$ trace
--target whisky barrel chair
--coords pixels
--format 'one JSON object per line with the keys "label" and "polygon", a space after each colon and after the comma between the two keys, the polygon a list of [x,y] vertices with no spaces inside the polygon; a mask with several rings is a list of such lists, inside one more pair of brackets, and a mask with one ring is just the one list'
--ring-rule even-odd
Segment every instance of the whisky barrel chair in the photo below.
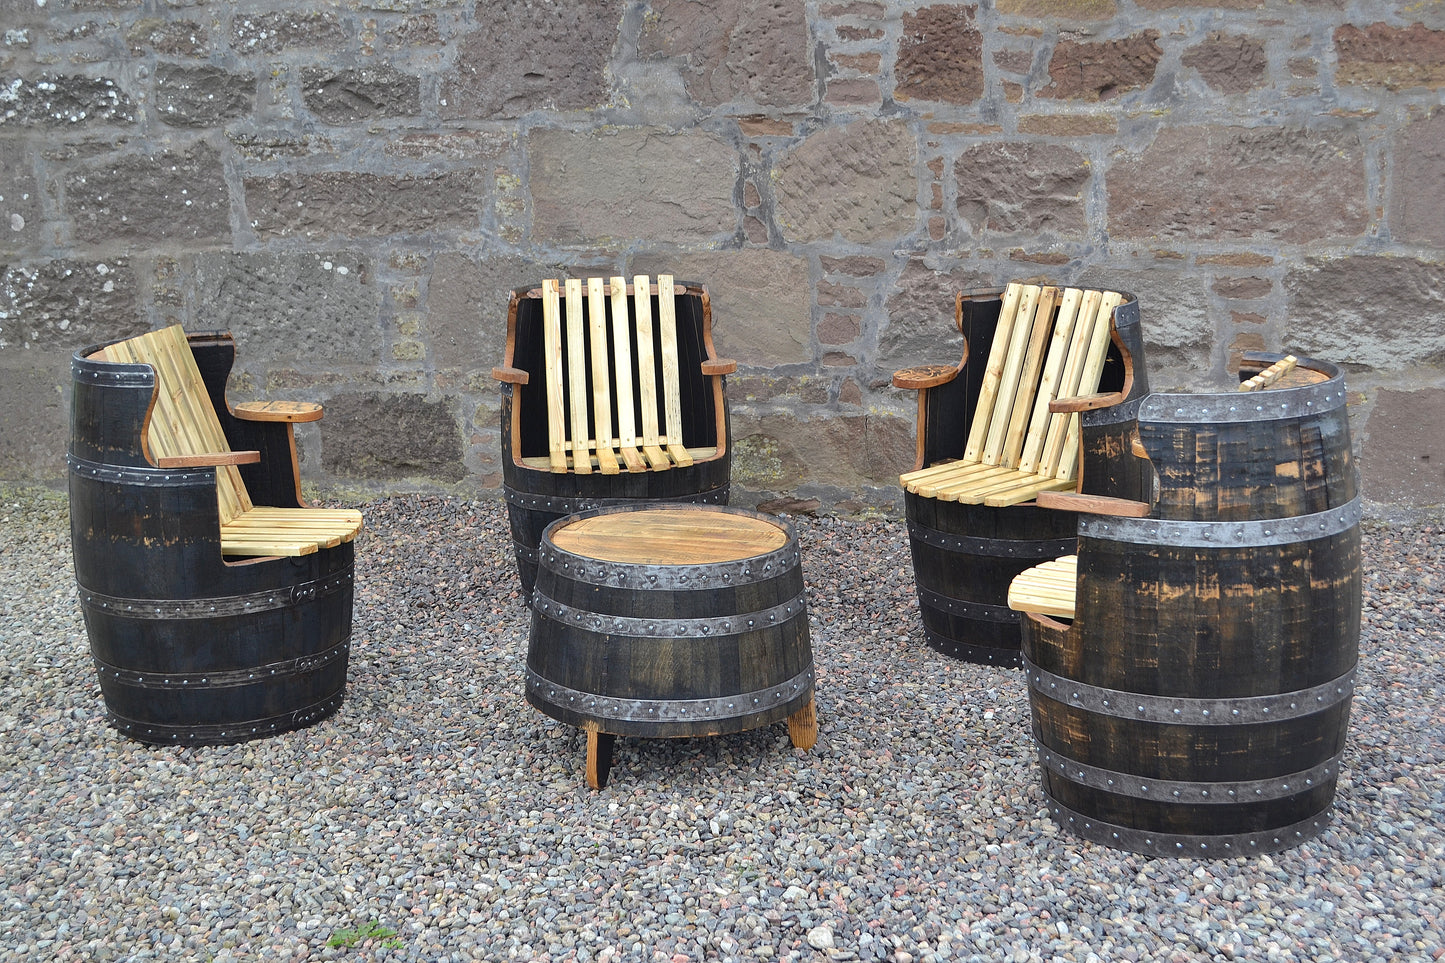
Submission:
{"label": "whisky barrel chair", "polygon": [[1360,501],[1341,372],[1327,361],[1248,354],[1240,377],[1248,393],[1153,394],[1138,409],[1138,443],[1158,474],[1158,498],[1144,504],[1066,495],[1040,496],[1043,504],[1071,504],[1080,514],[1077,555],[1021,574],[1009,598],[1026,615],[1023,643],[1034,733],[1049,810],[1063,829],[1110,846],[1157,855],[1223,857],[1283,850],[1318,834],[1328,819],[1344,748],[1357,662],[1361,615]]}
{"label": "whisky barrel chair", "polygon": [[982,663],[1017,667],[1020,657],[1020,616],[1006,605],[1012,578],[1032,565],[1073,551],[1077,520],[1074,512],[1042,509],[1035,500],[1043,491],[1082,491],[1128,499],[1145,498],[1152,480],[1147,461],[1134,455],[1128,443],[1139,402],[1148,392],[1138,300],[1131,294],[1012,283],[1005,288],[959,293],[954,319],[964,338],[964,354],[957,364],[927,365],[896,372],[894,386],[918,390],[917,455],[913,469],[901,476],[913,564],[926,644],[952,657]]}
{"label": "whisky barrel chair", "polygon": [[632,277],[550,280],[512,292],[503,364],[492,371],[501,386],[500,422],[504,487],[522,592],[529,598],[538,573],[538,548],[544,529],[554,520],[582,511],[648,501],[726,505],[729,497],[731,457],[725,375],[737,370],[735,361],[718,358],[712,342],[710,301],[705,286],[675,282],[671,275]]}
{"label": "whisky barrel chair", "polygon": [[223,331],[186,334],[178,326],[129,340],[84,348],[73,354],[69,489],[74,568],[90,646],[111,724],[133,739],[152,744],[192,745],[233,743],[308,726],[337,711],[344,696],[352,622],[354,539],[363,526],[359,511],[306,507],[299,490],[292,424],[319,419],[320,406],[274,402],[227,405],[224,388],[236,354],[233,339]]}

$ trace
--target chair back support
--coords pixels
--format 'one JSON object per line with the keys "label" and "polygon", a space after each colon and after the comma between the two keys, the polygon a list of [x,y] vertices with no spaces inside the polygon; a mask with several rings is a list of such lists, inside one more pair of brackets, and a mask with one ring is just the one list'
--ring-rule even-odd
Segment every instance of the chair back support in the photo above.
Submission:
{"label": "chair back support", "polygon": [[1109,343],[1110,314],[1123,300],[1118,293],[1009,284],[1005,292],[996,332],[991,345],[980,396],[970,428],[963,461],[1015,469],[1042,477],[1072,481],[1076,474],[1080,430],[1078,413],[1049,412],[1050,401],[1097,392]]}
{"label": "chair back support", "polygon": [[[684,445],[675,296],[683,290],[675,287],[673,275],[659,275],[655,289],[647,275],[635,275],[630,286],[625,277],[597,278],[582,279],[544,280],[541,287],[549,468],[554,472],[591,473],[595,468],[604,474],[692,465],[694,459]],[[657,318],[653,318],[653,294],[657,297]]]}
{"label": "chair back support", "polygon": [[[151,459],[231,451],[182,326],[176,325],[109,345],[98,353],[102,360],[120,363],[143,363],[155,369],[157,387],[153,406],[148,416],[145,440]],[[219,514],[223,526],[252,509],[252,503],[236,465],[221,465],[216,467]]]}

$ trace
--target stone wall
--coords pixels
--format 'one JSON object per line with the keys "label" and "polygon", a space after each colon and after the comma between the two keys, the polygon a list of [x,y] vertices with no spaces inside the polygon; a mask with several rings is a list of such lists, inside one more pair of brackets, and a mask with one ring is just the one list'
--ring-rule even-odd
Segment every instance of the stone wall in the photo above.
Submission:
{"label": "stone wall", "polygon": [[235,331],[242,349],[233,395],[323,399],[329,417],[301,433],[305,477],[325,485],[499,487],[498,394],[489,371],[501,358],[507,291],[549,275],[668,271],[710,286],[719,351],[741,363],[730,383],[739,500],[817,501],[824,510],[897,504],[896,474],[913,462],[914,398],[889,386],[893,369],[959,357],[952,292],[1022,277],[1103,284],[1140,295],[1155,387],[1191,389],[1221,380],[1242,350],[1280,347],[1346,363],[1368,498],[1389,506],[1445,505],[1445,108],[1445,6],[1394,0],[981,0],[958,3],[887,0],[286,0],[0,0],[0,479],[62,480],[69,354],[75,347],[171,323]]}

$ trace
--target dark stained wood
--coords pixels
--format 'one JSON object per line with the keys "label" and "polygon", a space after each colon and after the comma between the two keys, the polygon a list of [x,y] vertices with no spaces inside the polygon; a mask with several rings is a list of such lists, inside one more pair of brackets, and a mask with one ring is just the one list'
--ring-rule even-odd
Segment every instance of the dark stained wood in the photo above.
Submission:
{"label": "dark stained wood", "polygon": [[[1046,791],[1065,811],[1066,828],[1118,847],[1166,854],[1183,841],[1199,856],[1280,850],[1315,834],[1328,815],[1348,724],[1352,672],[1357,663],[1361,608],[1357,475],[1350,444],[1342,378],[1334,365],[1302,358],[1300,365],[1325,378],[1288,377],[1249,395],[1155,395],[1140,411],[1139,438],[1158,472],[1159,492],[1151,520],[1200,524],[1194,538],[1158,539],[1147,534],[1146,520],[1103,518],[1080,525],[1075,621],[1070,625],[1031,613],[1023,624],[1027,673],[1039,670],[1066,680],[1055,689],[1030,685],[1034,732],[1043,760],[1051,753],[1062,766],[1043,765]],[[1124,794],[1077,777],[1073,763],[1118,774],[1120,784],[1168,780],[1214,789],[1210,801]],[[1129,706],[1155,700],[1177,705],[1180,715],[1166,721],[1129,717]],[[1113,710],[1072,701],[1077,686],[1112,693]],[[1252,780],[1270,783],[1264,795],[1226,799],[1227,786]],[[1223,418],[1235,403],[1261,407],[1242,421]],[[1274,716],[1248,709],[1268,699]],[[1322,517],[1294,528],[1302,515]]]}
{"label": "dark stained wood", "polygon": [[[508,309],[508,333],[503,364],[493,371],[501,384],[500,422],[503,456],[503,493],[507,501],[521,590],[530,596],[537,572],[536,551],[546,525],[574,512],[644,501],[686,502],[726,506],[730,492],[731,459],[729,418],[724,375],[736,369],[735,362],[717,357],[712,341],[710,300],[704,286],[688,283],[675,298],[683,442],[689,448],[717,448],[716,455],[662,471],[623,471],[616,474],[557,472],[525,465],[522,459],[548,455],[547,403],[545,395],[541,295],[540,287],[514,290]],[[642,405],[634,376],[634,405]]]}
{"label": "dark stained wood", "polygon": [[[1019,665],[1020,625],[1018,614],[1007,609],[1007,588],[1015,575],[1037,563],[1075,551],[1076,514],[1025,504],[999,508],[939,501],[905,491],[905,505],[911,532],[910,543],[926,643],[951,656],[974,662]],[[1095,495],[1142,501],[1150,499],[1153,485],[1152,468],[1127,444],[1134,432],[1133,410],[1149,390],[1137,298],[1128,295],[1115,312],[1099,391],[1121,403],[1081,413],[1082,491]],[[965,340],[964,357],[957,366],[930,366],[956,370],[956,376],[920,390],[916,469],[961,457],[982,387],[985,366],[1002,307],[1001,290],[960,293],[956,301],[956,323]],[[971,540],[963,549],[942,546],[953,535]]]}
{"label": "dark stained wood", "polygon": [[[780,521],[740,510],[683,504],[670,507],[634,506],[584,513],[558,521],[543,536],[527,658],[527,700],[541,712],[589,732],[588,781],[604,781],[608,744],[592,734],[656,737],[690,737],[741,731],[787,719],[794,744],[807,749],[816,738],[811,648],[796,534]],[[672,564],[657,562],[654,545],[640,562],[633,543],[618,551],[596,553],[612,560],[567,552],[559,544],[582,550],[611,525],[629,539],[636,531],[636,515],[677,514],[685,525],[739,530],[738,538],[718,540],[736,549],[709,548],[710,563]],[[769,526],[783,536],[773,550],[757,549],[758,527]],[[587,525],[587,538],[571,539],[566,531],[570,525]]]}
{"label": "dark stained wood", "polygon": [[[350,541],[297,558],[261,558],[232,563],[222,557],[215,470],[156,467],[146,458],[143,440],[155,389],[155,374],[148,365],[110,363],[90,357],[95,347],[76,352],[72,364],[69,494],[74,568],[91,651],[111,724],[132,738],[149,743],[180,745],[232,743],[311,725],[339,709],[345,690],[352,619],[354,548]],[[258,506],[295,501],[289,423],[262,422],[244,439],[228,434],[231,445],[281,454],[284,463],[275,483],[250,489]],[[234,352],[228,334],[193,334],[188,339],[224,427],[234,423],[224,405],[224,386]]]}

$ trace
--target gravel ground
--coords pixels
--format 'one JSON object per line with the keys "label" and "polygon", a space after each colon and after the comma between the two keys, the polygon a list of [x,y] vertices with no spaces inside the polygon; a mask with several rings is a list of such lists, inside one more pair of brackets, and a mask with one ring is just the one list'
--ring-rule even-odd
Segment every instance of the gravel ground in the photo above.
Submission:
{"label": "gravel ground", "polygon": [[[348,698],[338,715],[308,730],[238,746],[192,750],[140,746],[108,728],[74,593],[64,497],[31,490],[5,492],[0,507],[0,731],[8,748],[0,765],[0,960],[550,960],[612,961],[763,960],[1434,960],[1445,956],[1445,660],[1445,528],[1367,525],[1362,663],[1334,821],[1319,839],[1277,856],[1208,861],[1143,858],[1062,834],[1044,814],[1020,673],[952,661],[922,645],[904,529],[898,520],[798,519],[818,676],[819,744],[809,753],[791,749],[784,726],[692,741],[620,739],[610,787],[598,793],[585,788],[580,731],[549,720],[523,702],[521,678],[529,615],[516,593],[504,510],[495,502],[408,494],[371,502],[358,552],[358,584]],[[331,949],[328,938],[375,922],[397,934]]]}

